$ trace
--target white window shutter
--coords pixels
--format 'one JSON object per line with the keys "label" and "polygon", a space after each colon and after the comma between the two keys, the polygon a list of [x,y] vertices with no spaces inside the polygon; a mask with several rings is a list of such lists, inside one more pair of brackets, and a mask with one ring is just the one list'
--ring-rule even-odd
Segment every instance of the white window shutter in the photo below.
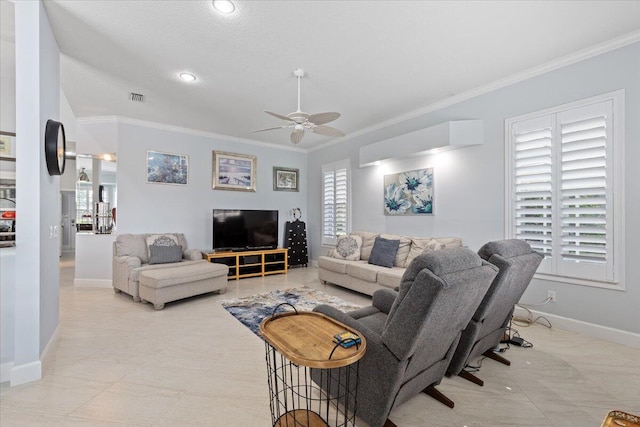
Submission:
{"label": "white window shutter", "polygon": [[623,206],[623,136],[624,94],[620,91],[506,120],[506,131],[508,136],[507,155],[507,237],[525,240],[545,257],[537,272],[544,276],[551,275],[565,278],[573,283],[619,288],[623,272],[621,261],[623,250],[623,223],[620,211]]}
{"label": "white window shutter", "polygon": [[549,258],[553,257],[553,247],[552,243],[553,225],[552,142],[553,124],[550,116],[547,116],[517,123],[512,128],[512,139],[514,143],[513,169],[514,175],[513,180],[514,184],[513,205],[514,210],[513,233],[514,237],[527,241],[533,249]]}
{"label": "white window shutter", "polygon": [[613,280],[608,271],[607,262],[613,253],[611,222],[612,196],[611,174],[607,173],[609,160],[611,156],[612,102],[608,101],[563,112],[558,115],[561,166],[560,189],[561,204],[560,208],[562,236],[560,243],[562,254],[561,273],[570,276],[587,274],[592,278],[600,280]]}
{"label": "white window shutter", "polygon": [[340,162],[323,166],[322,171],[323,181],[322,204],[323,202],[322,225],[322,244],[333,245],[337,242],[337,237],[348,234],[349,224],[349,176],[348,161]]}

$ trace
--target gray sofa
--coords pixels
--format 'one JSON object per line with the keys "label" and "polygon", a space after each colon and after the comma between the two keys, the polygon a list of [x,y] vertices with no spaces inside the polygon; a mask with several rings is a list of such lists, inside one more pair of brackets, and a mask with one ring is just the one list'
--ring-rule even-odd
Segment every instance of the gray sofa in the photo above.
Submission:
{"label": "gray sofa", "polygon": [[[347,260],[336,258],[332,249],[326,256],[320,256],[318,260],[318,276],[321,281],[335,284],[364,294],[371,295],[378,289],[395,289],[400,285],[401,279],[407,267],[414,258],[425,252],[462,246],[462,239],[454,237],[439,238],[425,237],[413,237],[398,235],[376,233],[365,231],[355,231],[350,234],[362,238],[362,245],[359,260]],[[378,236],[391,240],[399,240],[399,246],[392,268],[370,264],[369,260],[375,240]]]}
{"label": "gray sofa", "polygon": [[[222,292],[226,291],[228,269],[226,265],[210,263],[202,258],[202,253],[198,250],[188,250],[186,239],[182,233],[163,233],[161,234],[119,234],[114,242],[112,267],[113,271],[113,287],[115,292],[124,292],[132,296],[134,301],[141,301],[141,281],[144,288],[143,301],[153,303],[156,309],[162,309],[167,302],[207,292],[216,291]],[[149,236],[163,236],[172,240],[169,245],[174,247],[181,246],[182,253],[179,262],[170,262],[162,263],[162,256],[152,259],[148,242]]]}

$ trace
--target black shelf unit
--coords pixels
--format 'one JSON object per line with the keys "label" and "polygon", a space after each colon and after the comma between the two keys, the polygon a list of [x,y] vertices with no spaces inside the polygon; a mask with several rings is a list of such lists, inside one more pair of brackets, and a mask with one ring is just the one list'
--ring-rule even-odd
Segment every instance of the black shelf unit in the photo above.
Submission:
{"label": "black shelf unit", "polygon": [[294,221],[287,221],[285,225],[285,237],[284,242],[285,246],[288,250],[288,263],[289,267],[294,266],[307,266],[308,262],[306,223],[297,219]]}

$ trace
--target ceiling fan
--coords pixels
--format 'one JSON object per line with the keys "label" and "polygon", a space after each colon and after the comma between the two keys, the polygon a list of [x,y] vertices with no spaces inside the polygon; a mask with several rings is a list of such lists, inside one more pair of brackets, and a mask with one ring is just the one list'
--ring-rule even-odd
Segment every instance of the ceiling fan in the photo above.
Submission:
{"label": "ceiling fan", "polygon": [[324,125],[339,118],[342,114],[335,112],[329,112],[314,114],[309,114],[302,111],[300,107],[300,81],[305,75],[305,71],[301,69],[295,69],[293,73],[298,81],[298,106],[297,111],[284,115],[264,110],[264,112],[275,117],[289,122],[289,124],[281,126],[257,130],[250,133],[289,128],[293,129],[290,139],[293,144],[297,144],[303,139],[305,130],[324,136],[337,137],[346,135],[341,131],[329,126]]}

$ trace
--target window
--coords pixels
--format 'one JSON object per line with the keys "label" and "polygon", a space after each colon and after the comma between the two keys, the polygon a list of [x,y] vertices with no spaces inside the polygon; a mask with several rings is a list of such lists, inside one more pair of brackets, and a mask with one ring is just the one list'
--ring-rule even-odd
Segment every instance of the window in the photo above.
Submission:
{"label": "window", "polygon": [[623,235],[622,231],[623,159],[623,119],[624,91],[619,91],[559,107],[506,120],[507,152],[507,196],[507,237],[525,240],[537,251],[545,255],[545,259],[538,270],[538,278],[622,289]]}
{"label": "window", "polygon": [[349,179],[350,181],[349,160],[338,162],[322,166],[322,184],[323,188],[322,195],[322,244],[331,245],[336,245],[337,237],[348,234],[350,218],[349,201],[350,196],[349,191]]}

